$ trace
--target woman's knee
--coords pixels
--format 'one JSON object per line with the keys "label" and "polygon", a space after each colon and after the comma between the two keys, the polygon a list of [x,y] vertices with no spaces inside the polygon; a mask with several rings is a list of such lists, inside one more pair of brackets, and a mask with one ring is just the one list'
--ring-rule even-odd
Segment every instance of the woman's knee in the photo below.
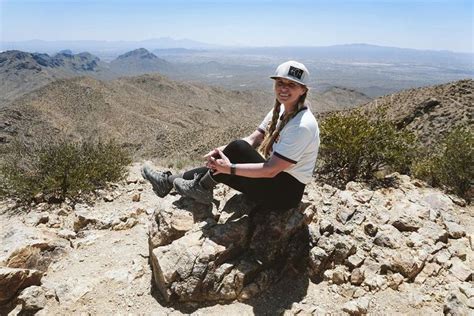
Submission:
{"label": "woman's knee", "polygon": [[244,152],[252,148],[249,143],[248,144],[245,140],[239,139],[231,142],[226,146],[223,152],[228,156],[234,154]]}

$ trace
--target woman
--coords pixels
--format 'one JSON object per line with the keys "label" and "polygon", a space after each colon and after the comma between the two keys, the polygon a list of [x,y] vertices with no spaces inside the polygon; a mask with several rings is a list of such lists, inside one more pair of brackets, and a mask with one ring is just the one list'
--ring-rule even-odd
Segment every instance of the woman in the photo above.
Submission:
{"label": "woman", "polygon": [[223,183],[247,195],[252,199],[267,207],[280,209],[295,207],[301,200],[305,187],[311,180],[319,148],[319,131],[317,121],[305,103],[308,90],[307,84],[309,73],[304,65],[295,61],[288,61],[278,66],[274,76],[274,89],[276,100],[273,108],[254,132],[249,136],[213,150],[203,157],[207,159],[206,167],[197,168],[178,175],[173,175],[169,172],[158,172],[145,165],[142,169],[142,176],[150,181],[156,194],[161,197],[166,196],[174,186],[177,192],[201,203],[213,203],[213,187],[218,183]]}

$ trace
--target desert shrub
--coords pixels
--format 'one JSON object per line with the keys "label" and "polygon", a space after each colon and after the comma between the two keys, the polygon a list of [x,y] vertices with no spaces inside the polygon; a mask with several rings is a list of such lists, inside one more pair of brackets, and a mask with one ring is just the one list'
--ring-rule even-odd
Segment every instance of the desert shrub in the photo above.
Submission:
{"label": "desert shrub", "polygon": [[454,129],[442,140],[438,146],[423,158],[415,162],[413,168],[413,175],[426,181],[434,186],[445,186],[457,194],[469,201],[472,199],[471,187],[474,179],[474,169],[473,165],[474,157],[474,134],[471,128],[465,128],[459,127]]}
{"label": "desert shrub", "polygon": [[349,113],[337,113],[329,116],[321,122],[321,141],[318,172],[339,180],[344,183],[358,179],[369,180],[374,177],[375,172],[385,168],[404,173],[408,172],[412,160],[416,153],[415,137],[411,132],[397,130],[393,124],[383,119],[380,113],[371,118],[357,111]]}
{"label": "desert shrub", "polygon": [[1,163],[0,168],[0,192],[4,195],[13,196],[27,201],[39,193],[52,197],[59,200],[63,200],[67,197],[74,198],[82,192],[89,192],[97,188],[105,186],[107,182],[117,181],[124,177],[127,165],[131,162],[130,154],[113,141],[91,141],[73,142],[63,141],[45,143],[34,146],[28,146],[23,143],[15,142],[10,145],[10,150]]}

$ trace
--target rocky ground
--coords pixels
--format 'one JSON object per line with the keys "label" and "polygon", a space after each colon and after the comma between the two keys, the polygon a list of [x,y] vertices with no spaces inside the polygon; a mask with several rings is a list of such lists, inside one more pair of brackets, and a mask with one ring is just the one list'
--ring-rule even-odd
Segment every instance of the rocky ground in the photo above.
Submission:
{"label": "rocky ground", "polygon": [[[238,314],[272,314],[299,315],[337,313],[362,314],[441,314],[468,315],[474,313],[474,292],[472,272],[474,268],[473,234],[474,210],[463,201],[405,176],[391,175],[386,178],[388,186],[373,190],[359,183],[349,183],[344,191],[314,182],[308,186],[304,199],[308,207],[302,210],[312,213],[308,227],[310,245],[306,272],[288,272],[281,280],[258,295],[249,299],[226,302],[167,302],[153,284],[148,234],[155,210],[180,212],[191,207],[189,203],[175,203],[181,198],[173,193],[163,200],[155,196],[151,189],[139,176],[139,164],[134,164],[127,181],[112,186],[110,190],[100,192],[93,206],[85,203],[52,205],[41,202],[31,206],[25,211],[13,210],[13,201],[2,201],[0,205],[0,302],[4,304],[0,313],[12,315],[34,313],[40,315],[63,314],[189,314],[199,315]],[[220,203],[212,212],[219,213],[237,192],[219,187],[215,195]],[[201,224],[197,219],[178,236],[173,237],[170,241],[183,239]]]}

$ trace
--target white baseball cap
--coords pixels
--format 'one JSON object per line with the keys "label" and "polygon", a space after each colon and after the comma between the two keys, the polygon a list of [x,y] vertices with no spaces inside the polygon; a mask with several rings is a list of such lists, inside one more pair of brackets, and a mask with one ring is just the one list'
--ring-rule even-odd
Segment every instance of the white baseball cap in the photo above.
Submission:
{"label": "white baseball cap", "polygon": [[272,79],[282,78],[290,80],[306,86],[309,78],[309,72],[305,66],[301,63],[294,61],[288,61],[279,65],[275,71],[275,75],[270,77]]}

